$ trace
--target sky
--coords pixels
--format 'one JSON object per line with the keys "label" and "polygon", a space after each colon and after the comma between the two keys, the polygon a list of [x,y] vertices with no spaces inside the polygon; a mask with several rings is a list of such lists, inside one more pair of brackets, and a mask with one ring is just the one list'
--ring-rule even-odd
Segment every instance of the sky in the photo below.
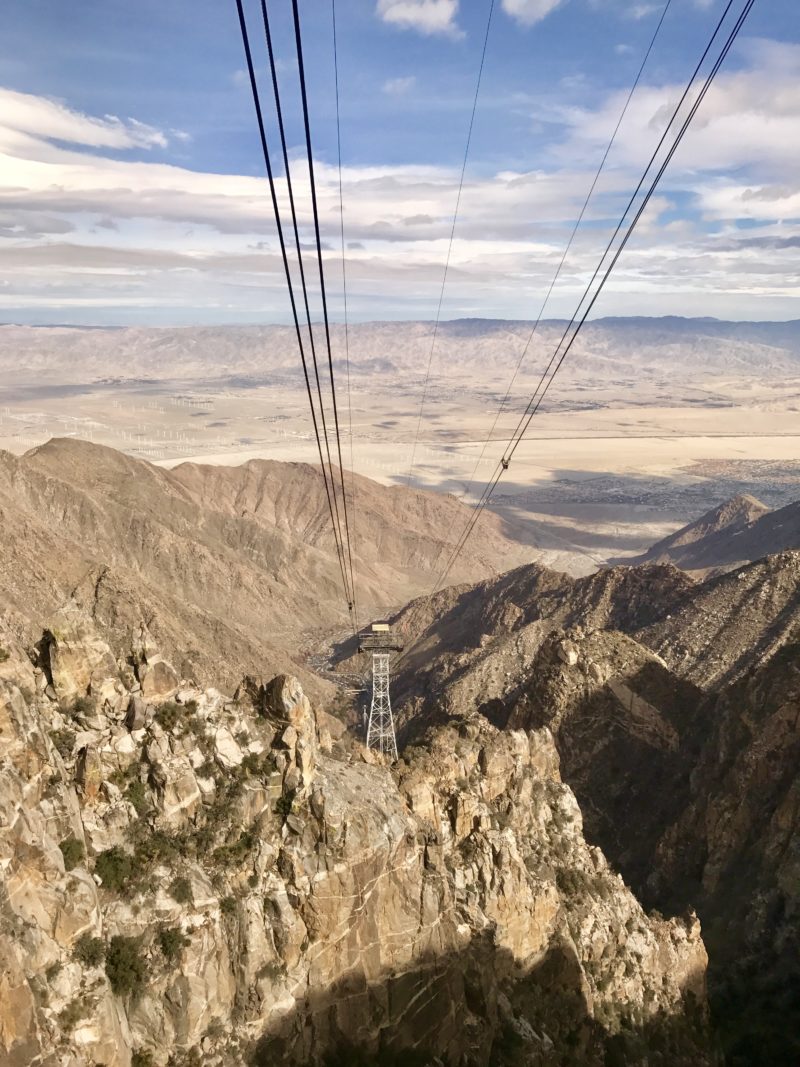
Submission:
{"label": "sky", "polygon": [[[441,295],[443,317],[536,318],[664,7],[664,0],[495,0],[458,214],[453,218],[491,0],[336,0],[344,212],[340,214],[331,0],[301,0],[300,5],[331,319],[343,319],[341,223],[343,219],[350,321],[434,318]],[[0,321],[36,324],[186,324],[288,322],[290,315],[234,0],[6,0],[0,59]],[[796,0],[759,0],[596,307],[593,315],[702,315],[753,320],[800,318],[800,24]],[[570,316],[724,7],[725,0],[672,0],[585,217],[545,311],[545,317]],[[313,236],[290,0],[269,0],[305,250]],[[286,190],[270,99],[258,0],[245,1],[283,206]]]}

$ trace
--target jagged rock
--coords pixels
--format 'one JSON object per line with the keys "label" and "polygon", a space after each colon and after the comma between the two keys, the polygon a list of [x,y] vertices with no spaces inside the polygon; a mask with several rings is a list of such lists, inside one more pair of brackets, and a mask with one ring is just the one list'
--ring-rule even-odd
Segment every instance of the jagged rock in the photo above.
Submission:
{"label": "jagged rock", "polygon": [[125,720],[125,724],[129,731],[133,732],[144,728],[147,721],[147,705],[144,699],[136,695],[131,695],[129,702]]}
{"label": "jagged rock", "polygon": [[45,643],[47,659],[47,668],[56,695],[59,699],[68,701],[91,692],[98,695],[104,700],[121,695],[118,686],[119,674],[116,662],[107,643],[100,638],[93,623],[73,602],[69,602],[49,620]]}
{"label": "jagged rock", "polygon": [[80,751],[77,759],[75,776],[77,782],[81,788],[85,802],[90,805],[98,801],[100,786],[103,780],[104,772],[102,760],[96,748],[92,746],[87,746]]}
{"label": "jagged rock", "polygon": [[243,761],[244,755],[240,747],[229,730],[225,727],[221,727],[214,733],[214,749],[215,757],[220,765],[227,770],[240,766]]}
{"label": "jagged rock", "polygon": [[161,700],[166,699],[174,694],[179,684],[180,680],[174,668],[166,660],[159,656],[149,659],[138,668],[138,677],[143,697],[147,700]]}
{"label": "jagged rock", "polygon": [[[478,715],[437,728],[393,770],[382,762],[341,761],[319,754],[313,711],[295,679],[280,678],[267,688],[275,729],[211,691],[197,695],[197,716],[168,727],[152,720],[133,733],[112,725],[86,736],[78,763],[79,793],[67,777],[46,778],[58,764],[42,725],[45,707],[0,684],[0,718],[10,772],[0,782],[0,827],[0,862],[9,895],[0,898],[0,956],[6,1000],[0,1006],[0,1059],[89,1067],[96,1063],[128,1065],[134,1048],[150,1051],[159,1067],[185,1048],[201,1047],[207,1063],[243,1067],[249,1043],[260,1038],[262,1061],[298,1066],[318,1060],[345,1038],[374,1053],[388,1034],[394,1048],[429,1049],[431,1063],[500,1067],[499,1036],[506,1023],[534,1056],[555,1054],[592,1067],[603,1065],[614,1027],[597,1020],[615,1013],[631,1028],[671,1016],[671,1062],[678,1067],[700,1067],[713,1061],[703,1022],[704,949],[696,923],[649,920],[598,849],[586,846],[576,798],[560,780],[553,736],[547,728],[499,732]],[[141,988],[135,997],[114,997],[104,969],[75,961],[72,947],[83,932],[103,938],[130,937],[142,959]],[[91,990],[91,1010],[56,1047],[51,1019]],[[99,895],[91,874],[99,854],[114,846],[131,857],[131,876],[112,866]],[[86,841],[88,855],[68,873],[59,845],[69,834]],[[187,942],[168,966],[159,946],[159,931],[178,927]],[[48,1007],[35,994],[38,973],[60,963]],[[196,773],[210,744],[220,770],[201,788]],[[683,997],[692,991],[700,1013],[684,1024]],[[115,877],[143,877],[117,897]],[[247,738],[248,762],[232,731]],[[108,782],[112,767],[121,771],[120,785]],[[129,771],[143,758],[148,774]]]}

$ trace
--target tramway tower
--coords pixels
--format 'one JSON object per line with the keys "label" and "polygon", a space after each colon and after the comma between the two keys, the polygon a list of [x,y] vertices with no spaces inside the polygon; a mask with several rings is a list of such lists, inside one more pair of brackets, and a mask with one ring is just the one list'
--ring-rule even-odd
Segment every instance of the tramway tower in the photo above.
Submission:
{"label": "tramway tower", "polygon": [[386,623],[376,623],[359,638],[359,650],[372,652],[372,698],[367,729],[366,743],[368,748],[380,752],[391,760],[396,760],[398,756],[390,698],[390,659],[392,651],[402,651],[403,644]]}

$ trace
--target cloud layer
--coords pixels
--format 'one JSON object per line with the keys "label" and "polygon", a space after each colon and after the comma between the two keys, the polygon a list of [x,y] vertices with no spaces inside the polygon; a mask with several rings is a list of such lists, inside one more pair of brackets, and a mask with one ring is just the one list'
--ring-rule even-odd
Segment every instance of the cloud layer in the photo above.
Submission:
{"label": "cloud layer", "polygon": [[[193,171],[159,159],[176,135],[126,118],[85,115],[57,101],[0,89],[0,309],[46,309],[63,322],[72,313],[91,319],[94,308],[117,308],[120,318],[156,316],[166,307],[178,318],[286,320],[288,310],[265,181],[257,177]],[[795,263],[800,215],[800,47],[752,41],[744,69],[721,75],[597,312],[670,312],[789,318],[800,289]],[[500,170],[468,176],[462,196],[443,314],[535,317],[622,103],[622,95],[612,91],[590,108],[564,108],[550,117],[557,132],[535,170]],[[458,185],[457,169],[412,165],[347,167],[343,174],[350,307],[355,317],[430,317],[435,310]],[[569,314],[663,126],[680,86],[650,84],[637,93],[550,308],[553,313]],[[333,302],[340,278],[338,171],[319,161],[317,177]],[[304,236],[311,238],[307,176],[298,163],[295,178]],[[438,4],[390,4],[385,12],[426,8],[425,19],[444,19],[427,11]],[[384,91],[401,95],[412,85],[386,83]],[[515,4],[529,16],[547,4]]]}

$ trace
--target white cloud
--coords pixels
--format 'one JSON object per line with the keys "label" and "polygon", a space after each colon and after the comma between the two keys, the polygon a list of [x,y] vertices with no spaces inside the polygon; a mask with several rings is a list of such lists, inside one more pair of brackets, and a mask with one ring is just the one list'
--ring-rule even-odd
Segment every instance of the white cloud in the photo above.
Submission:
{"label": "white cloud", "polygon": [[458,37],[463,35],[456,22],[459,6],[459,0],[377,0],[376,14],[385,22],[403,29],[411,29],[426,35],[441,34]]}
{"label": "white cloud", "polygon": [[[0,280],[3,308],[124,306],[138,308],[236,309],[238,313],[285,319],[287,311],[265,179],[245,175],[205,173],[166,163],[112,158],[123,144],[137,144],[149,128],[80,114],[32,96],[9,122],[0,106],[0,234],[4,251]],[[721,73],[629,249],[622,258],[603,311],[613,308],[614,293],[624,292],[639,310],[689,310],[701,291],[706,313],[726,314],[736,293],[737,314],[757,313],[766,292],[776,314],[795,290],[800,182],[800,48],[761,41],[746,46],[743,69]],[[535,314],[531,294],[546,290],[625,95],[613,92],[590,108],[552,109],[548,146],[534,171],[468,172],[461,203],[446,296],[445,314]],[[354,315],[363,317],[431,315],[445,257],[459,175],[456,168],[408,165],[346,167],[343,171],[348,269]],[[618,141],[558,287],[552,313],[569,312],[662,129],[665,102],[677,99],[678,85],[642,86],[635,96]],[[321,162],[316,167],[326,258],[334,292],[339,270],[338,169]],[[296,191],[304,242],[311,234],[307,188],[298,170]],[[82,152],[66,146],[68,141],[86,146]]]}
{"label": "white cloud", "polygon": [[389,79],[383,83],[382,90],[385,94],[393,96],[401,96],[406,94],[412,90],[417,82],[415,76],[406,76]]}
{"label": "white cloud", "polygon": [[503,10],[512,17],[524,25],[533,25],[543,19],[562,4],[566,0],[502,0]]}
{"label": "white cloud", "polygon": [[91,117],[73,110],[54,100],[0,88],[0,127],[35,137],[91,147],[117,149],[167,147],[167,138],[163,132],[134,119],[122,120],[115,116]]}

